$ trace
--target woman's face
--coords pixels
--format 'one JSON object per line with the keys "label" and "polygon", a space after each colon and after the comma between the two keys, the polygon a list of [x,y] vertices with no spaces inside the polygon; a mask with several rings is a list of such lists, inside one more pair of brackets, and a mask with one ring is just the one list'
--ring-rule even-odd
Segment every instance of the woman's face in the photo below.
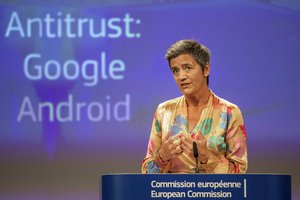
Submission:
{"label": "woman's face", "polygon": [[207,89],[206,77],[209,75],[209,64],[205,65],[204,70],[201,69],[201,68],[194,58],[189,54],[183,54],[170,60],[170,68],[173,74],[174,79],[179,88],[183,95],[188,96],[194,96],[201,95],[204,90],[208,90]]}

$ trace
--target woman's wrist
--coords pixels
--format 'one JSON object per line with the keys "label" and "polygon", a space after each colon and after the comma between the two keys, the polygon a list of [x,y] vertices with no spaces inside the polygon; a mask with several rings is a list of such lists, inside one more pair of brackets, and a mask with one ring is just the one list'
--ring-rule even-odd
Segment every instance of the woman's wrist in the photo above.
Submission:
{"label": "woman's wrist", "polygon": [[169,159],[167,159],[163,154],[161,151],[159,151],[158,156],[162,162],[167,162],[171,160]]}

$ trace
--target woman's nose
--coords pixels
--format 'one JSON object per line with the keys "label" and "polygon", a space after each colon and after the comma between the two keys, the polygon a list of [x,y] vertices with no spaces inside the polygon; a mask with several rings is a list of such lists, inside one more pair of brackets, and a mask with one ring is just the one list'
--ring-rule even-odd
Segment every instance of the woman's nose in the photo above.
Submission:
{"label": "woman's nose", "polygon": [[182,70],[179,74],[179,79],[182,80],[186,79],[187,77],[185,72],[183,71]]}

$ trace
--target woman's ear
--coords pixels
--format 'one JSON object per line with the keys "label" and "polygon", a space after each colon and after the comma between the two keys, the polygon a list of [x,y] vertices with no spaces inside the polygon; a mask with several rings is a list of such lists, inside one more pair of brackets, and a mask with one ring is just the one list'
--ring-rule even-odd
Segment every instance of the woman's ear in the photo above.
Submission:
{"label": "woman's ear", "polygon": [[210,70],[210,64],[207,62],[204,67],[204,76],[207,77],[209,76]]}

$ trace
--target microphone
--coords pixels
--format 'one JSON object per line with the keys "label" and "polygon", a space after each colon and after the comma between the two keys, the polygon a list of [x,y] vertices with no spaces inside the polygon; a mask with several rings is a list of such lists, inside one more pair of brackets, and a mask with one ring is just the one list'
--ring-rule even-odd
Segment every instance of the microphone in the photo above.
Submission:
{"label": "microphone", "polygon": [[198,151],[196,142],[194,140],[193,145],[193,152],[196,162],[195,173],[199,173],[198,158]]}

